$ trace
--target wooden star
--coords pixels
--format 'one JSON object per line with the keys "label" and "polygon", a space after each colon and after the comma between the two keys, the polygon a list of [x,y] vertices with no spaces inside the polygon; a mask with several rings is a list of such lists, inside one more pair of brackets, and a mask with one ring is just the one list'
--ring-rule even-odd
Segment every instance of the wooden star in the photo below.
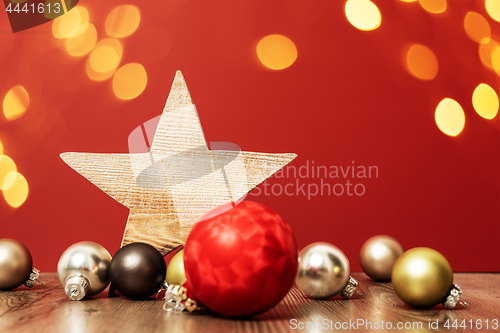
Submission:
{"label": "wooden star", "polygon": [[274,154],[208,149],[196,110],[181,72],[177,71],[166,105],[159,121],[149,153],[129,154],[82,153],[70,152],[61,154],[61,158],[72,168],[117,201],[130,209],[129,215],[122,241],[122,246],[134,242],[144,242],[152,245],[165,255],[184,243],[193,225],[208,211],[221,205],[236,202],[242,198],[250,191],[293,160],[297,155],[292,153],[282,154]]}

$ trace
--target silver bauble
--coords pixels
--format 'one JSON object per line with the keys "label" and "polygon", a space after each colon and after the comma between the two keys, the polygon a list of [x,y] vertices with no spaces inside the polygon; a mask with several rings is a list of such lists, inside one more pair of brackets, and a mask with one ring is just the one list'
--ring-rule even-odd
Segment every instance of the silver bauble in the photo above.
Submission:
{"label": "silver bauble", "polygon": [[104,290],[109,284],[109,267],[111,260],[111,254],[102,246],[93,242],[86,241],[73,244],[62,255],[58,264],[57,271],[60,282],[65,289],[66,295],[72,300],[79,300],[96,295]]}
{"label": "silver bauble", "polygon": [[327,299],[341,293],[348,283],[350,276],[350,267],[348,259],[340,249],[328,243],[318,242],[309,245],[300,251],[299,256],[299,266],[296,281],[298,287],[308,296],[319,299]]}

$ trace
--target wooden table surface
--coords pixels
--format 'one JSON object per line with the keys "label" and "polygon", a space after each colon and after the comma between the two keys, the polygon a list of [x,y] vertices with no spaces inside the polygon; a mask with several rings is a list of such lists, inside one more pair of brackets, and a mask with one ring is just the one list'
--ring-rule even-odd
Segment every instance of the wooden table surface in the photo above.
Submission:
{"label": "wooden table surface", "polygon": [[[13,291],[0,292],[0,332],[53,332],[76,333],[99,332],[198,332],[279,332],[300,331],[323,332],[383,332],[387,331],[404,332],[491,332],[500,331],[500,274],[480,273],[458,273],[454,274],[455,283],[461,286],[463,291],[462,299],[470,304],[470,309],[459,305],[452,311],[440,305],[426,310],[418,310],[404,304],[395,294],[390,283],[378,283],[371,280],[362,273],[353,273],[353,277],[358,280],[362,296],[356,295],[348,301],[335,296],[329,300],[317,300],[307,299],[295,286],[286,298],[272,310],[251,319],[230,319],[217,317],[206,313],[169,313],[162,310],[163,302],[154,299],[142,301],[133,301],[120,296],[109,298],[107,291],[93,299],[81,301],[70,301],[65,295],[55,273],[42,273],[41,278],[47,286],[38,285],[33,289],[21,287]],[[439,330],[429,328],[429,320],[434,326],[437,320]],[[451,327],[455,321],[459,329]],[[397,324],[407,326],[398,329]],[[466,329],[460,328],[460,324],[466,325]],[[447,321],[451,328],[444,327]]]}

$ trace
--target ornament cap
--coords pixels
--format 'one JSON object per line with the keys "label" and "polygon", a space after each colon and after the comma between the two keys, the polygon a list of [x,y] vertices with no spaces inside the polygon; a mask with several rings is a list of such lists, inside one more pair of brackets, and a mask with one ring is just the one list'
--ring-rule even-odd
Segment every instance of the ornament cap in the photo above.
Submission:
{"label": "ornament cap", "polygon": [[460,299],[462,292],[461,288],[457,285],[453,284],[450,290],[446,296],[443,302],[443,305],[447,307],[449,309],[453,309],[456,305],[458,303],[463,304],[463,305],[468,307],[468,304],[464,302],[460,301]]}
{"label": "ornament cap", "polygon": [[69,278],[66,283],[65,288],[65,293],[70,300],[80,300],[84,298],[87,294],[90,288],[89,282],[87,278],[82,275],[74,275]]}
{"label": "ornament cap", "polygon": [[354,293],[356,292],[356,290],[358,283],[355,279],[350,276],[349,277],[349,278],[346,285],[342,290],[341,292],[341,296],[347,299],[351,298]]}
{"label": "ornament cap", "polygon": [[177,285],[168,285],[164,298],[165,299],[165,303],[163,307],[165,311],[173,311],[177,313],[181,312],[186,308],[182,302],[186,299],[186,291],[184,287]]}
{"label": "ornament cap", "polygon": [[34,287],[34,286],[37,282],[43,285],[45,285],[44,283],[38,280],[38,279],[40,275],[40,271],[37,269],[33,267],[32,266],[32,270],[28,278],[23,284],[28,287],[30,288]]}
{"label": "ornament cap", "polygon": [[170,285],[166,282],[164,282],[165,294],[164,298],[165,302],[163,309],[168,312],[172,311],[176,313],[180,313],[187,309],[190,313],[191,312],[204,309],[200,307],[196,301],[188,297],[188,295],[186,287],[178,285]]}

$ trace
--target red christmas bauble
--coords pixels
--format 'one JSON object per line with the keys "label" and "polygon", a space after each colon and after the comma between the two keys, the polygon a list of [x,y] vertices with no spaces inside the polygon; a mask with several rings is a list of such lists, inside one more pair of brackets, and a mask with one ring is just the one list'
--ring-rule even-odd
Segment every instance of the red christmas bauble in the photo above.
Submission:
{"label": "red christmas bauble", "polygon": [[234,207],[216,216],[212,213],[208,213],[209,218],[199,222],[194,226],[187,239],[184,251],[184,262],[188,288],[193,294],[195,299],[213,311],[226,316],[251,316],[265,311],[276,305],[288,292],[294,282],[298,265],[298,254],[295,240],[290,227],[278,214],[261,204],[254,202],[244,201]]}

